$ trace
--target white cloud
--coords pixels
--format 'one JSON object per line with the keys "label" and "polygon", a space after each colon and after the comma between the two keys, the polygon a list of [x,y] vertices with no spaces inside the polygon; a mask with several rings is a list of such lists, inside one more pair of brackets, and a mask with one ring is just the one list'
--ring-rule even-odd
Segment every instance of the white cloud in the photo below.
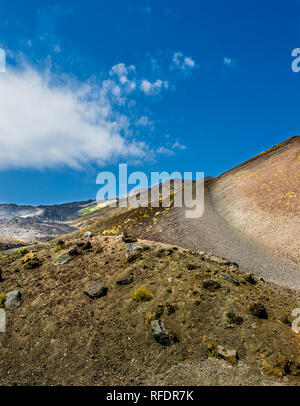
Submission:
{"label": "white cloud", "polygon": [[186,146],[182,144],[177,141],[172,145],[172,149],[176,149],[184,151],[182,150],[186,150]]}
{"label": "white cloud", "polygon": [[129,94],[130,93],[136,89],[136,83],[134,79],[129,80],[127,76],[134,74],[136,69],[134,65],[127,66],[123,63],[118,63],[113,66],[109,72],[110,77],[116,77],[119,81],[122,86],[124,86],[124,92]]}
{"label": "white cloud", "polygon": [[26,67],[22,70],[8,69],[5,74],[0,74],[0,169],[19,168],[43,168],[56,167],[62,165],[77,168],[91,162],[102,164],[118,157],[144,157],[146,146],[127,137],[130,132],[130,117],[121,114],[114,104],[114,97],[117,101],[122,99],[122,89],[113,81],[108,80],[98,84],[92,83],[80,84],[69,79],[62,83],[58,84],[56,78],[48,72],[41,73],[30,67]]}
{"label": "white cloud", "polygon": [[161,155],[165,155],[170,156],[174,155],[174,151],[173,151],[168,148],[164,147],[161,147],[157,149],[157,153]]}
{"label": "white cloud", "polygon": [[234,59],[229,57],[224,57],[223,62],[223,64],[229,68],[234,69],[236,69],[238,67],[238,63],[237,60]]}
{"label": "white cloud", "polygon": [[140,88],[140,89],[144,94],[149,95],[157,95],[164,89],[168,89],[169,87],[169,82],[167,81],[163,81],[159,79],[158,78],[155,82],[151,82],[145,79],[141,81]]}
{"label": "white cloud", "polygon": [[188,72],[190,72],[196,65],[195,61],[190,57],[184,56],[182,52],[176,52],[173,54],[172,63],[172,67],[173,69],[176,68],[183,71]]}
{"label": "white cloud", "polygon": [[127,77],[128,73],[131,71],[135,71],[135,66],[133,65],[131,65],[127,67],[126,66],[124,63],[117,63],[119,64],[115,64],[111,69],[109,73],[111,76],[115,75],[119,77]]}
{"label": "white cloud", "polygon": [[154,129],[154,122],[149,119],[149,117],[144,115],[145,116],[141,116],[137,121],[136,119],[136,125],[139,127],[146,127],[152,130]]}

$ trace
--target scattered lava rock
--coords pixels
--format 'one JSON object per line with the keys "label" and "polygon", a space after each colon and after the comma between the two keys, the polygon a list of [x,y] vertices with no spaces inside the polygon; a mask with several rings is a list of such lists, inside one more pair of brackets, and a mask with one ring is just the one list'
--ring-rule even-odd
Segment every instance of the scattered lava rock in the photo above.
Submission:
{"label": "scattered lava rock", "polygon": [[84,250],[92,249],[92,243],[91,245],[90,241],[86,242],[82,247],[83,251]]}
{"label": "scattered lava rock", "polygon": [[74,246],[67,251],[67,254],[71,256],[75,256],[79,254],[78,251],[78,246],[76,245]]}
{"label": "scattered lava rock", "polygon": [[228,312],[227,314],[227,318],[229,322],[233,324],[240,325],[242,324],[244,320],[243,319],[241,316],[238,316],[232,312]]}
{"label": "scattered lava rock", "polygon": [[194,270],[199,268],[200,267],[194,264],[188,264],[187,267],[188,270]]}
{"label": "scattered lava rock", "polygon": [[8,292],[5,297],[5,309],[8,310],[13,310],[21,306],[22,302],[21,297],[21,292],[18,290],[13,290],[15,291]]}
{"label": "scattered lava rock", "polygon": [[101,297],[106,295],[108,290],[108,289],[105,285],[100,282],[95,282],[87,288],[84,292],[86,295],[93,299]]}
{"label": "scattered lava rock", "polygon": [[246,273],[245,277],[244,278],[245,281],[253,285],[257,284],[256,280],[255,279],[253,274],[251,273]]}
{"label": "scattered lava rock", "polygon": [[137,242],[137,238],[133,236],[129,235],[127,231],[124,231],[122,238],[125,243],[133,243]]}
{"label": "scattered lava rock", "polygon": [[24,267],[25,269],[30,270],[40,267],[42,265],[42,261],[38,258],[35,255],[32,259],[25,263]]}
{"label": "scattered lava rock", "polygon": [[138,244],[129,243],[127,247],[126,248],[126,257],[130,257],[129,256],[134,254],[138,251],[142,251],[143,250],[142,246],[141,246]]}
{"label": "scattered lava rock", "polygon": [[118,280],[116,283],[121,286],[124,286],[132,284],[134,279],[133,280],[133,275],[130,275],[129,277],[122,279]]}
{"label": "scattered lava rock", "polygon": [[71,261],[72,257],[68,254],[63,254],[58,257],[58,258],[53,261],[53,265],[57,266],[66,264],[67,263],[70,261]]}
{"label": "scattered lava rock", "polygon": [[239,282],[234,279],[229,275],[225,273],[223,273],[220,275],[220,279],[221,277],[222,279],[227,281],[235,285],[235,286],[239,286]]}
{"label": "scattered lava rock", "polygon": [[212,280],[207,280],[203,281],[203,288],[208,290],[212,292],[213,292],[221,288],[221,284],[219,282]]}
{"label": "scattered lava rock", "polygon": [[260,303],[253,303],[249,308],[250,311],[252,315],[260,319],[268,319],[268,315],[265,306]]}
{"label": "scattered lava rock", "polygon": [[153,321],[152,320],[151,325],[152,335],[155,340],[160,344],[164,346],[170,346],[171,342],[164,325],[163,321],[157,319]]}

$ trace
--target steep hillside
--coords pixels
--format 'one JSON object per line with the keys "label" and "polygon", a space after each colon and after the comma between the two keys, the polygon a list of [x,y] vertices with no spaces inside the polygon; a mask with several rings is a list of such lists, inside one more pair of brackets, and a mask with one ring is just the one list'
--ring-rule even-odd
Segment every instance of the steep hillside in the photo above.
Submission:
{"label": "steep hillside", "polygon": [[[80,225],[85,226],[103,235],[116,235],[122,233],[125,228],[138,237],[165,243],[176,244],[188,249],[203,250],[217,254],[241,265],[244,269],[272,282],[295,289],[300,290],[300,270],[299,266],[300,244],[300,213],[299,208],[300,184],[299,180],[300,176],[299,166],[300,160],[300,137],[295,137],[264,152],[217,178],[206,178],[205,183],[205,209],[202,218],[186,219],[185,208],[174,208],[172,202],[168,207],[132,209],[104,208],[82,217]],[[178,186],[175,193],[181,193]]]}
{"label": "steep hillside", "polygon": [[250,160],[227,172],[212,182],[209,189],[214,207],[223,218],[233,227],[260,245],[270,248],[275,254],[289,258],[299,265],[300,261],[300,249],[299,245],[300,237],[300,137],[298,136],[278,145]]}
{"label": "steep hillside", "polygon": [[[1,355],[0,362],[0,385],[168,385],[234,384],[241,385],[300,385],[300,337],[291,328],[293,309],[299,307],[300,299],[299,295],[254,277],[240,269],[234,264],[203,252],[195,252],[139,239],[137,247],[124,243],[120,237],[95,237],[88,239],[71,239],[54,241],[27,254],[24,250],[3,268],[3,280],[0,285],[8,299],[10,290],[20,290],[22,296],[15,299],[16,308],[7,311],[7,331],[0,334]],[[90,288],[95,282],[103,284],[95,288]],[[13,304],[6,299],[5,306]],[[92,299],[85,292],[96,297]]]}

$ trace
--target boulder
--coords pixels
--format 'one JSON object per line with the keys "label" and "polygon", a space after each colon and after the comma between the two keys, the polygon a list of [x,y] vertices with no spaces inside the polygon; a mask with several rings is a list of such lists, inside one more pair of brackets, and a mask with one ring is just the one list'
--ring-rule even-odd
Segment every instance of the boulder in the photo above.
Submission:
{"label": "boulder", "polygon": [[169,335],[168,335],[164,325],[163,321],[156,319],[151,322],[151,326],[152,334],[153,338],[160,344],[164,346],[169,346],[171,343]]}
{"label": "boulder", "polygon": [[66,264],[67,263],[70,261],[71,261],[72,257],[68,254],[67,253],[60,255],[58,258],[53,261],[53,265],[57,266]]}
{"label": "boulder", "polygon": [[108,290],[108,289],[105,285],[100,282],[95,282],[87,288],[85,289],[84,293],[88,296],[93,299],[101,297],[106,295]]}
{"label": "boulder", "polygon": [[5,309],[8,310],[13,310],[21,306],[22,302],[21,297],[21,292],[18,290],[13,290],[15,291],[8,292],[5,297]]}

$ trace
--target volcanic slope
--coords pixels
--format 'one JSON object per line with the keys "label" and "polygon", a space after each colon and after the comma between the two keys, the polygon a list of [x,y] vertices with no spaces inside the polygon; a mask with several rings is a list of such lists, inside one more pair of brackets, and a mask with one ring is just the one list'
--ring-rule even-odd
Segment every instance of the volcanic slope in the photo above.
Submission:
{"label": "volcanic slope", "polygon": [[125,227],[137,237],[178,245],[190,249],[210,252],[228,259],[239,264],[242,268],[272,282],[300,291],[300,273],[299,264],[300,242],[299,187],[300,137],[293,137],[216,178],[205,179],[205,208],[203,216],[197,219],[188,219],[185,215],[185,208],[174,208],[171,201],[170,207],[132,209],[128,208],[103,208],[81,218],[77,225],[86,226],[103,235],[121,234]]}
{"label": "volcanic slope", "polygon": [[[123,242],[120,236],[81,238],[70,237],[38,246],[27,253],[20,248],[20,255],[9,259],[2,270],[0,307],[4,305],[6,309],[6,332],[0,334],[0,385],[246,385],[300,385],[300,337],[292,328],[296,318],[292,316],[293,310],[299,307],[300,294],[259,279],[244,272],[235,265],[216,257],[164,244],[141,240],[137,241],[138,247],[133,255],[125,255],[134,247]],[[101,290],[91,298],[84,292],[96,283],[106,285],[105,293]],[[21,293],[21,299],[14,302],[8,300],[17,288]],[[154,334],[161,325],[165,335]]]}

